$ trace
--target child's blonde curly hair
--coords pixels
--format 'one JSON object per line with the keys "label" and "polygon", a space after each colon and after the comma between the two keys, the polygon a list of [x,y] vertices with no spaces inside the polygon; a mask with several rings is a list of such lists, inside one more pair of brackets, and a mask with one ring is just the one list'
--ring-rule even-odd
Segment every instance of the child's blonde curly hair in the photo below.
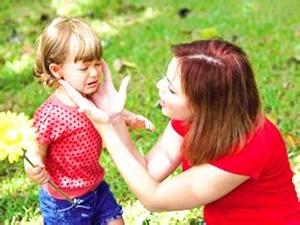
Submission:
{"label": "child's blonde curly hair", "polygon": [[36,61],[34,67],[33,74],[40,79],[40,82],[49,86],[57,86],[57,78],[53,75],[49,69],[49,65],[52,63],[58,64],[62,64],[67,60],[74,60],[74,62],[81,60],[85,62],[96,60],[101,60],[103,52],[100,39],[97,34],[88,24],[77,18],[67,17],[61,17],[61,16],[53,19],[45,28],[37,40],[36,55]]}

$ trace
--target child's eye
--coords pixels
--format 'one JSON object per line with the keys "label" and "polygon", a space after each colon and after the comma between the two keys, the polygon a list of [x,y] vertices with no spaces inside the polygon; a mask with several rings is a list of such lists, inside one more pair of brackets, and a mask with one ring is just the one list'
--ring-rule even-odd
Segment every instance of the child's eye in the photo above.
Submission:
{"label": "child's eye", "polygon": [[102,65],[99,61],[99,63],[95,63],[95,67],[100,67]]}
{"label": "child's eye", "polygon": [[78,69],[81,71],[87,71],[88,67],[84,67],[82,68]]}

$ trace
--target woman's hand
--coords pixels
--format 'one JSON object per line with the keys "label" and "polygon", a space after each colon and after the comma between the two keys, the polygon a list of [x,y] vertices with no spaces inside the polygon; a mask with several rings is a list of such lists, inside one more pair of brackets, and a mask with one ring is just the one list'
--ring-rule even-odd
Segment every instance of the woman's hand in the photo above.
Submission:
{"label": "woman's hand", "polygon": [[59,84],[63,87],[69,96],[75,103],[79,108],[79,110],[85,113],[90,119],[96,123],[98,122],[103,123],[107,123],[109,120],[109,115],[105,112],[95,106],[95,104],[86,98],[84,97],[67,82],[63,80],[58,80]]}
{"label": "woman's hand", "polygon": [[96,105],[97,107],[103,111],[111,118],[112,118],[119,114],[123,111],[127,95],[126,96],[126,91],[128,84],[129,80],[128,76],[123,79],[120,85],[119,91],[116,90],[113,84],[112,80],[111,73],[105,61],[102,58],[102,68],[104,77],[103,82],[98,89],[96,93],[95,93],[91,96],[92,100]]}
{"label": "woman's hand", "polygon": [[126,98],[126,91],[128,84],[129,80],[128,76],[123,79],[120,86],[119,91],[116,90],[112,82],[111,74],[104,60],[103,61],[103,71],[104,77],[103,82],[98,89],[98,90],[92,97],[93,102],[84,97],[69,84],[63,80],[58,80],[59,84],[63,87],[72,100],[77,104],[80,109],[80,111],[85,112],[87,116],[95,122],[106,123],[112,118],[120,114],[123,110],[125,104]]}

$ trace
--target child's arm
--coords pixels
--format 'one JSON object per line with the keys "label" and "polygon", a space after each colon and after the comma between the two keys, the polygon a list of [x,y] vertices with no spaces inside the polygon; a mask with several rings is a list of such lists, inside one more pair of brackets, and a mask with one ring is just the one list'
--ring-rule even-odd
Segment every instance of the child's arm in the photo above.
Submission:
{"label": "child's arm", "polygon": [[139,115],[127,110],[123,110],[122,112],[122,116],[124,119],[127,126],[134,128],[139,128],[146,129],[152,131],[156,128],[155,127],[152,122],[143,116],[141,115]]}
{"label": "child's arm", "polygon": [[28,160],[24,160],[24,165],[25,171],[29,178],[34,182],[40,185],[46,183],[49,179],[48,175],[45,169],[44,160],[46,156],[48,145],[41,145],[40,143],[38,149],[31,149],[27,150],[26,155],[35,166],[35,168],[26,161]]}

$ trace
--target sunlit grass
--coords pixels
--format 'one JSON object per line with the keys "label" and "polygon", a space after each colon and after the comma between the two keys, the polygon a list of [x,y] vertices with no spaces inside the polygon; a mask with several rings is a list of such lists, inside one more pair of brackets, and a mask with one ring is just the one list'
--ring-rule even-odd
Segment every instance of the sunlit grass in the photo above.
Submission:
{"label": "sunlit grass", "polygon": [[[158,97],[154,83],[164,74],[171,56],[170,45],[177,43],[215,36],[220,36],[239,45],[247,52],[254,69],[265,112],[279,127],[286,141],[291,161],[296,157],[294,170],[299,173],[297,156],[300,151],[299,143],[300,127],[300,106],[298,102],[300,98],[300,50],[299,46],[300,30],[299,16],[300,6],[297,0],[279,1],[264,0],[242,1],[229,0],[225,2],[220,0],[206,1],[191,0],[187,1],[167,1],[153,0],[145,2],[136,0],[114,1],[105,0],[101,1],[82,0],[66,1],[62,0],[18,1],[3,0],[0,5],[0,111],[24,112],[31,116],[52,90],[42,88],[32,78],[32,66],[35,40],[42,27],[47,21],[58,13],[66,15],[80,16],[90,23],[100,35],[104,48],[104,57],[112,69],[114,82],[118,85],[122,77],[127,74],[132,75],[128,91],[128,99],[126,107],[131,110],[145,115],[155,123],[157,130],[153,133],[142,131],[132,131],[132,137],[141,152],[146,153],[153,145],[167,122],[156,105]],[[0,224],[38,224],[41,220],[37,197],[38,187],[30,182],[25,176],[21,163],[13,166],[3,162],[0,166]],[[101,160],[107,171],[106,179],[110,184],[112,190],[125,209],[125,218],[129,225],[142,222],[150,224],[194,224],[201,219],[200,209],[171,213],[150,213],[144,209],[129,190],[107,154],[105,152]],[[119,60],[125,60],[135,65],[135,67],[126,67],[121,70],[113,64]],[[299,177],[294,178],[299,191]]]}

